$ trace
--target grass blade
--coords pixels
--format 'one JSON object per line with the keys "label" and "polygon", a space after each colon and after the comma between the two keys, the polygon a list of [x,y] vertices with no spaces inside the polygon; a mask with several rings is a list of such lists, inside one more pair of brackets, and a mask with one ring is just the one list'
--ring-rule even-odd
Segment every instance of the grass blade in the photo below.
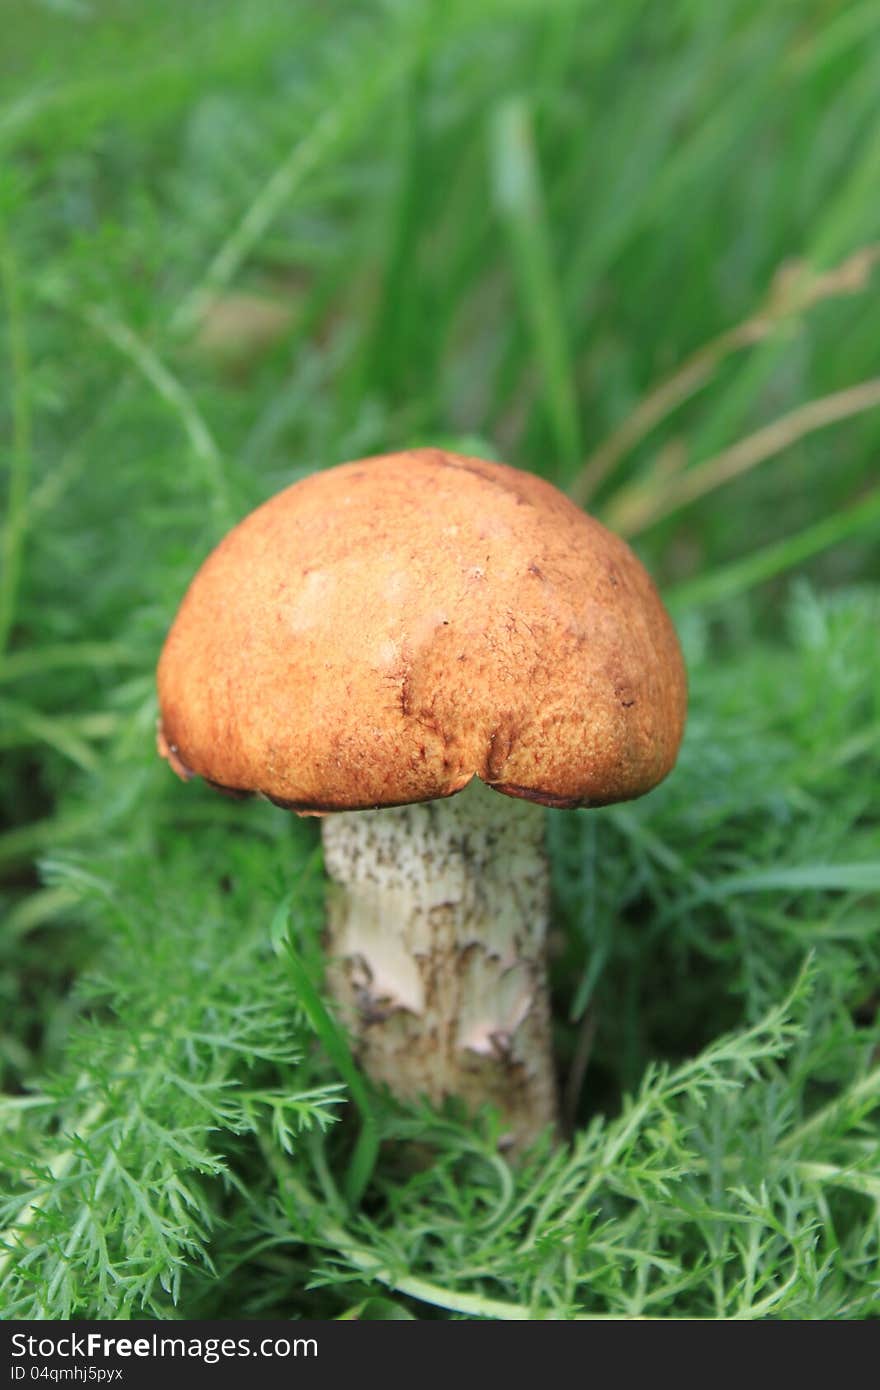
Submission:
{"label": "grass blade", "polygon": [[661,480],[650,478],[620,491],[608,508],[607,521],[611,527],[626,536],[636,535],[766,461],[773,458],[804,437],[859,414],[880,407],[880,378],[874,378],[857,385],[810,402],[786,414],[706,461],[672,478]]}
{"label": "grass blade", "polygon": [[817,274],[802,262],[784,266],[777,273],[765,302],[752,315],[698,349],[675,372],[647,394],[629,416],[591,455],[569,489],[570,495],[580,505],[586,505],[597,489],[628,453],[660,423],[711,381],[724,361],[733,354],[765,340],[792,318],[831,298],[858,293],[867,287],[871,272],[880,254],[880,246],[866,246],[853,253],[832,270]]}
{"label": "grass blade", "polygon": [[312,1026],[333,1064],[348,1086],[353,1100],[361,1116],[361,1128],[349,1165],[344,1186],[346,1197],[352,1207],[358,1206],[370,1179],[378,1156],[379,1144],[376,1120],[368,1089],[358,1069],[345,1035],[329,1014],[289,934],[290,904],[286,901],[278,909],[270,933],[274,940],[281,940],[288,967],[298,999]]}
{"label": "grass blade", "polygon": [[496,110],[491,129],[491,165],[495,202],[507,233],[510,259],[523,313],[534,340],[534,348],[546,395],[546,408],[561,458],[570,467],[582,456],[575,379],[556,276],[529,106],[524,98],[511,98]]}
{"label": "grass blade", "polygon": [[6,520],[3,533],[3,569],[0,578],[0,653],[5,648],[14,619],[21,574],[27,515],[27,497],[31,466],[31,411],[29,387],[30,368],[18,274],[12,251],[4,234],[0,233],[0,279],[7,310],[11,381],[13,427]]}
{"label": "grass blade", "polygon": [[739,596],[755,586],[790,570],[823,551],[877,527],[880,539],[880,489],[876,489],[856,506],[832,515],[795,535],[773,543],[741,559],[681,583],[666,592],[665,597],[671,608],[681,611],[688,608],[703,607],[723,602]]}

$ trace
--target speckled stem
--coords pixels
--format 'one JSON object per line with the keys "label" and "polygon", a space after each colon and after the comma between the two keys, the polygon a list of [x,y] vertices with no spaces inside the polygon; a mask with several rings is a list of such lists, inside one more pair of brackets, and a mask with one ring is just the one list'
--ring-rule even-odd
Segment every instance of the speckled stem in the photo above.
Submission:
{"label": "speckled stem", "polygon": [[404,1100],[423,1096],[439,1106],[449,1096],[459,1097],[472,1112],[489,1102],[505,1119],[505,1146],[520,1149],[557,1118],[544,957],[548,904],[548,871],[543,842],[543,808],[496,793],[475,779],[463,792],[451,798],[396,808],[329,815],[323,821],[325,861],[331,880],[327,932],[328,980],[365,1071]]}

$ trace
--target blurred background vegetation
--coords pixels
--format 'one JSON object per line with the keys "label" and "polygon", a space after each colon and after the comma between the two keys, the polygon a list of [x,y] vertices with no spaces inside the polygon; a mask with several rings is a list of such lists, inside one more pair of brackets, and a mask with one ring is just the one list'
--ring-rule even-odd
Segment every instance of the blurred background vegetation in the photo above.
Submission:
{"label": "blurred background vegetation", "polygon": [[[880,11],[875,1],[553,0],[247,1],[32,0],[0,6],[0,261],[4,510],[0,588],[0,869],[6,923],[0,937],[0,1140],[8,1176],[0,1186],[0,1310],[23,1315],[431,1315],[861,1316],[877,1309],[880,1170],[876,1148],[880,733],[880,336]],[[289,898],[294,936],[314,965],[321,921],[315,832],[268,806],[235,807],[173,780],[154,757],[154,661],[195,566],[237,517],[296,477],[346,459],[425,442],[499,458],[545,475],[631,540],[666,593],[689,653],[693,712],[679,770],[639,807],[548,819],[556,888],[554,976],[561,1075],[581,1148],[499,1177],[488,1131],[440,1123],[434,1168],[402,1177],[390,1142],[384,1146],[362,1211],[349,1211],[336,1190],[352,1143],[337,1072],[314,1041],[269,943],[272,912]],[[414,1124],[376,1097],[370,1122],[386,1137]],[[808,951],[814,965],[781,1017]],[[645,1086],[631,1124],[621,1098]]]}

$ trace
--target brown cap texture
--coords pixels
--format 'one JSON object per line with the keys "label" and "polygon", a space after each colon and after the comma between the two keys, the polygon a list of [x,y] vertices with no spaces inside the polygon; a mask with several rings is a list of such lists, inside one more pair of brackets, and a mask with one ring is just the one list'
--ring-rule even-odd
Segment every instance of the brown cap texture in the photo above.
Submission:
{"label": "brown cap texture", "polygon": [[671,770],[683,734],[687,684],[677,636],[649,576],[625,543],[536,476],[505,466],[434,449],[421,449],[341,465],[301,480],[258,508],[228,534],[196,574],[172,627],[159,663],[160,750],[181,776],[199,775],[229,791],[258,792],[298,812],[317,813],[423,801],[458,793],[475,775],[501,792],[558,807],[598,805],[639,796]]}

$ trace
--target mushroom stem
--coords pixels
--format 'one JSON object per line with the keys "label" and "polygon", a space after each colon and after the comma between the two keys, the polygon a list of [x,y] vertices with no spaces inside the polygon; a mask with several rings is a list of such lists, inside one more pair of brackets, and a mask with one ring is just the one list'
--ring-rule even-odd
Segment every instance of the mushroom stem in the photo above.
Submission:
{"label": "mushroom stem", "polygon": [[368,1074],[404,1101],[424,1097],[438,1105],[454,1095],[472,1112],[488,1102],[503,1117],[506,1147],[522,1148],[558,1118],[544,957],[549,895],[543,807],[499,795],[476,779],[461,793],[446,799],[376,810],[330,814],[323,821],[325,864],[334,884],[328,897],[328,985],[350,1030],[360,1062]]}

